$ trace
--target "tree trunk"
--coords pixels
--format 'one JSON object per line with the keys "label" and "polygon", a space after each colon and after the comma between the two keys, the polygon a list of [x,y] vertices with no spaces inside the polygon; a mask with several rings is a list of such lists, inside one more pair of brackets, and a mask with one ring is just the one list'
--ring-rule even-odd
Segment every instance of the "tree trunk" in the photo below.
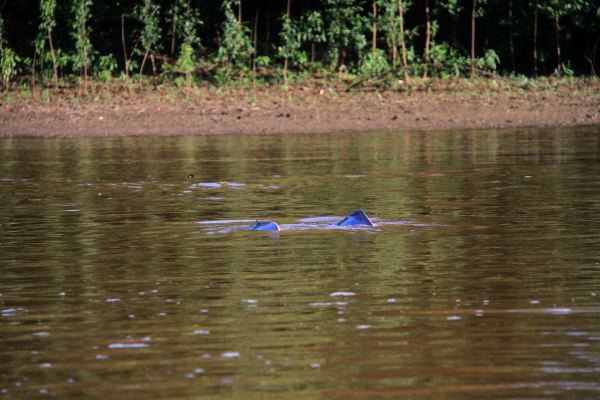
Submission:
{"label": "tree trunk", "polygon": [[58,74],[56,58],[53,46],[51,31],[52,30],[48,29],[48,36],[49,46],[51,54],[53,65],[53,79],[55,86],[55,88],[58,88]]}
{"label": "tree trunk", "polygon": [[377,7],[376,0],[372,0],[372,15],[373,19],[372,26],[372,50],[375,51],[377,47]]}
{"label": "tree trunk", "polygon": [[[395,67],[397,63],[398,57],[398,53],[397,46],[395,38],[395,35],[391,35],[392,43],[391,42],[392,52],[392,56],[391,63],[393,67]],[[391,7],[389,8],[390,12],[390,21],[393,21],[393,8]]]}
{"label": "tree trunk", "polygon": [[252,61],[253,83],[253,87],[257,86],[256,85],[256,64],[258,33],[258,24],[259,14],[259,10],[257,7],[255,18],[253,30],[253,40],[254,52],[252,57]]}
{"label": "tree trunk", "polygon": [[508,15],[509,37],[509,47],[511,60],[511,64],[512,72],[515,72],[515,56],[513,38],[513,0],[509,0],[508,9]]}
{"label": "tree trunk", "polygon": [[242,23],[242,0],[239,0],[238,7],[238,22],[240,26]]}
{"label": "tree trunk", "polygon": [[150,54],[151,66],[152,64],[153,78],[155,79],[157,75],[157,70],[156,65],[154,52],[151,52]]}
{"label": "tree trunk", "polygon": [[534,10],[533,33],[533,66],[534,76],[537,77],[538,73],[538,67],[537,69],[538,62],[537,49],[538,27],[538,1],[536,0],[534,4]]}
{"label": "tree trunk", "polygon": [[34,97],[36,92],[35,88],[36,82],[35,73],[36,57],[37,53],[37,49],[34,49],[34,52],[32,60],[33,60],[32,65],[31,82],[32,94]]}
{"label": "tree trunk", "polygon": [[476,28],[476,22],[477,4],[477,0],[473,0],[472,8],[471,21],[471,74],[471,78],[474,77],[475,71],[475,50]]}
{"label": "tree trunk", "polygon": [[407,67],[407,60],[406,47],[404,31],[404,27],[403,4],[403,0],[398,0],[398,4],[400,36],[401,41],[402,61],[404,76],[405,82],[407,86],[409,83],[409,79]]}
{"label": "tree trunk", "polygon": [[[287,87],[288,85],[288,57],[286,56],[284,60],[284,69],[283,73],[284,77],[284,86]],[[287,16],[289,22],[291,11],[291,0],[287,0]]]}
{"label": "tree trunk", "polygon": [[590,64],[590,75],[594,76],[598,76],[596,74],[596,69],[594,65],[596,62],[596,52],[598,49],[598,44],[600,41],[600,39],[596,39],[592,48],[590,52],[586,53],[585,57],[586,61]]}
{"label": "tree trunk", "polygon": [[429,51],[430,47],[431,35],[431,24],[430,17],[429,0],[425,0],[425,6],[426,28],[426,34],[424,52],[424,68],[423,79],[427,79],[428,75]]}
{"label": "tree trunk", "polygon": [[123,51],[125,64],[125,71],[126,79],[129,80],[129,60],[127,55],[126,40],[125,29],[124,14],[122,14],[121,17],[121,35]]}
{"label": "tree trunk", "polygon": [[171,43],[170,56],[172,60],[173,58],[175,53],[176,43],[176,39],[177,17],[177,10],[178,12],[177,1],[179,0],[174,0],[175,5],[173,11],[173,20],[171,34]]}
{"label": "tree trunk", "polygon": [[[87,47],[83,45],[83,60],[82,58],[83,64],[83,70],[84,90],[84,94],[86,97],[88,92],[87,89],[87,77],[88,73],[87,68],[88,70],[87,56],[88,58],[87,51]],[[86,23],[84,20],[82,27],[82,34],[85,34],[86,30]]]}
{"label": "tree trunk", "polygon": [[556,46],[557,66],[556,70],[559,75],[560,75],[562,71],[561,49],[560,44],[560,18],[558,12],[555,12],[555,22],[556,42]]}
{"label": "tree trunk", "polygon": [[140,67],[140,75],[142,75],[144,70],[145,65],[150,53],[150,49],[148,48],[145,53],[143,58],[142,63]]}

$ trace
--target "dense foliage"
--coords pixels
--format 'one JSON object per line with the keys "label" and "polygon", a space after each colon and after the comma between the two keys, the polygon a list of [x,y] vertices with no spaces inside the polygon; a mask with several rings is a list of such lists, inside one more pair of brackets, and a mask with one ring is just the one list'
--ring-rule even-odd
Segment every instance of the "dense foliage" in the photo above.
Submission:
{"label": "dense foliage", "polygon": [[297,76],[322,75],[339,76],[357,74],[361,76],[395,75],[400,78],[463,75],[486,73],[541,75],[595,75],[600,65],[598,50],[600,39],[600,0],[324,0],[265,2],[244,0],[72,0],[0,0],[0,74],[4,89],[13,83],[55,85],[77,82],[85,86],[90,75],[105,82],[115,78],[128,79],[149,76],[155,81],[164,80],[190,85],[195,81],[223,82],[253,79],[288,81],[288,73]]}

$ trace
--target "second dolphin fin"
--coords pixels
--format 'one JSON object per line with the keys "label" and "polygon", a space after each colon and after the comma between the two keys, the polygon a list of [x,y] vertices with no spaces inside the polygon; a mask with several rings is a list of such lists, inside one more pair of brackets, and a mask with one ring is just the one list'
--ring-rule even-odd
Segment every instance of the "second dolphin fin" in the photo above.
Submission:
{"label": "second dolphin fin", "polygon": [[353,212],[337,224],[337,225],[342,226],[355,226],[360,225],[373,226],[372,222],[367,216],[365,212],[361,209],[360,209]]}

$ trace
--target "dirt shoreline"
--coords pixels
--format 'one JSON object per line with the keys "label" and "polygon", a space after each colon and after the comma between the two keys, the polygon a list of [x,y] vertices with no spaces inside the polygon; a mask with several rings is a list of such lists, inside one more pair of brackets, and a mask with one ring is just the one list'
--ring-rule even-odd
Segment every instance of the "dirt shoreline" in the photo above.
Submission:
{"label": "dirt shoreline", "polygon": [[208,90],[181,98],[158,93],[130,96],[120,95],[76,102],[58,98],[47,101],[13,100],[0,104],[0,137],[99,137],[234,134],[323,133],[371,131],[420,131],[541,127],[564,127],[588,125],[600,125],[600,90],[575,90],[505,92],[445,91],[429,93],[424,91],[411,93],[366,91],[353,93],[315,87],[298,87],[285,91],[275,88],[248,89],[218,93]]}

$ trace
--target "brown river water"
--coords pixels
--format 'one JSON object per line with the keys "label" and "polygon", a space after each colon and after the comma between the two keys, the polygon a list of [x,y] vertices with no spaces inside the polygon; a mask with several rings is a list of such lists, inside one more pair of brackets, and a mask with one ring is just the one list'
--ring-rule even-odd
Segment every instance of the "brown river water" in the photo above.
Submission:
{"label": "brown river water", "polygon": [[[600,399],[600,127],[575,129],[412,133],[88,139],[0,139],[0,399],[399,399],[478,399],[483,398]],[[375,227],[340,229],[329,224],[360,207],[375,221]],[[274,219],[285,229],[278,233],[246,231],[255,219]]]}

